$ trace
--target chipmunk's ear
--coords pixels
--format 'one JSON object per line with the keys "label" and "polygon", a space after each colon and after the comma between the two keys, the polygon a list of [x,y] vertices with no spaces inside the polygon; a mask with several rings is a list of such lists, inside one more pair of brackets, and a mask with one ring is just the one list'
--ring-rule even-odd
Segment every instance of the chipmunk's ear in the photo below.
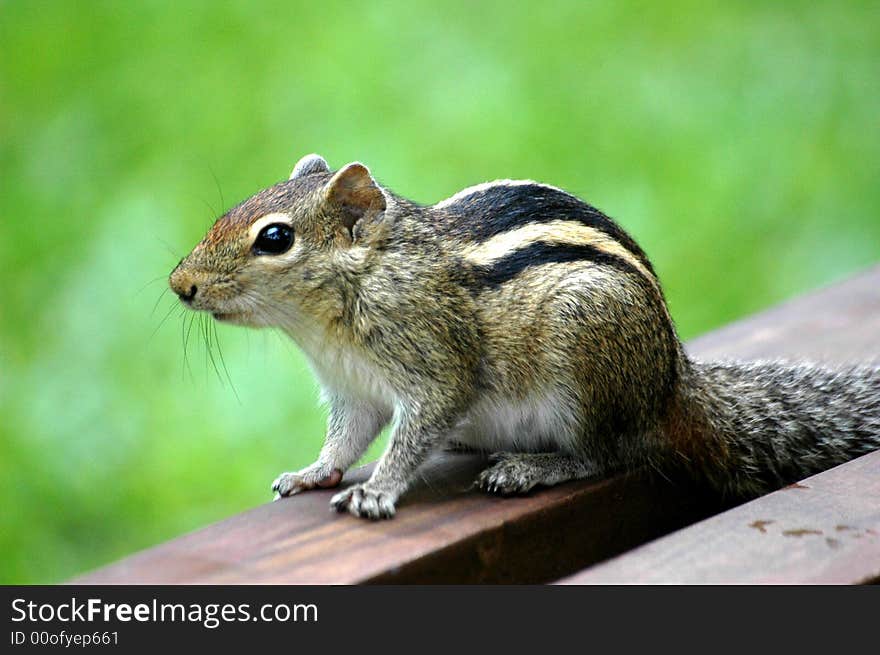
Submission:
{"label": "chipmunk's ear", "polygon": [[329,167],[326,161],[320,156],[316,154],[310,154],[301,158],[294,167],[290,175],[289,179],[293,179],[302,176],[318,172],[329,172]]}
{"label": "chipmunk's ear", "polygon": [[364,217],[380,213],[386,209],[386,203],[384,195],[372,177],[367,167],[354,161],[337,172],[327,184],[325,188],[325,196],[328,202],[337,209],[344,225],[351,236],[355,224]]}

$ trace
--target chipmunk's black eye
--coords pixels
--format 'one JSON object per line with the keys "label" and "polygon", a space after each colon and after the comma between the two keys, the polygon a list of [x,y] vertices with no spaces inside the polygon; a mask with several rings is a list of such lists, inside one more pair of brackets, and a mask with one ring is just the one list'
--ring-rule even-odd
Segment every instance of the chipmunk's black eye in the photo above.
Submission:
{"label": "chipmunk's black eye", "polygon": [[284,224],[272,224],[263,228],[258,235],[253,245],[254,252],[259,255],[275,255],[283,253],[290,249],[293,243],[294,237],[292,228]]}

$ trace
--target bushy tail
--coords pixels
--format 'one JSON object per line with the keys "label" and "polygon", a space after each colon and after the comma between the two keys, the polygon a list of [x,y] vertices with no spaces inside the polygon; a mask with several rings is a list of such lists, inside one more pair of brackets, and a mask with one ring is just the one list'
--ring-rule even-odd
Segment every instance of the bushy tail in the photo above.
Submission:
{"label": "bushy tail", "polygon": [[693,468],[705,474],[713,485],[725,492],[743,496],[757,495],[793,482],[880,448],[880,366],[865,366],[834,369],[810,364],[789,364],[778,362],[692,362],[684,376],[683,402],[693,445],[697,440],[709,445],[707,451],[697,452]]}

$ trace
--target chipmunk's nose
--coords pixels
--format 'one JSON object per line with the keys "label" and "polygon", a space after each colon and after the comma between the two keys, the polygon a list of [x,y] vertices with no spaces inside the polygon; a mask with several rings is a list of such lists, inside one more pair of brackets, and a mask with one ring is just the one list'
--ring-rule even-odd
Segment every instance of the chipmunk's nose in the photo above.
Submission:
{"label": "chipmunk's nose", "polygon": [[198,288],[189,275],[185,272],[177,268],[172,273],[169,279],[169,283],[171,288],[179,297],[184,302],[189,303],[195,298]]}
{"label": "chipmunk's nose", "polygon": [[182,292],[178,292],[178,296],[184,301],[188,302],[194,299],[196,295],[197,291],[197,285],[191,285],[189,289],[186,293]]}

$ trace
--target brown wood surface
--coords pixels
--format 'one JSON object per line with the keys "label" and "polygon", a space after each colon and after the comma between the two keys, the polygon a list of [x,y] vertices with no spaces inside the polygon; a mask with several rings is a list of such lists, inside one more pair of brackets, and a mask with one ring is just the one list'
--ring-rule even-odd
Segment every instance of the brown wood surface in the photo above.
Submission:
{"label": "brown wood surface", "polygon": [[[313,584],[436,582],[541,582],[554,579],[722,509],[716,501],[701,499],[684,487],[663,486],[653,490],[636,476],[622,477],[586,484],[563,485],[522,498],[504,499],[473,491],[471,482],[485,463],[481,457],[446,453],[429,463],[418,486],[400,504],[398,514],[392,521],[373,523],[328,510],[329,491],[317,491],[267,504],[123,560],[73,581],[79,583],[264,583]],[[352,481],[365,480],[371,467],[361,468],[352,477]]]}
{"label": "brown wood surface", "polygon": [[682,583],[775,583],[796,584],[800,583],[855,584],[880,581],[880,450],[705,520],[565,579],[561,584]]}
{"label": "brown wood surface", "polygon": [[[447,453],[434,458],[424,469],[418,486],[402,500],[395,520],[372,523],[328,511],[329,491],[311,492],[260,507],[147,550],[75,579],[74,583],[186,583],[541,582],[556,579],[724,509],[718,501],[693,492],[688,486],[650,482],[636,475],[562,485],[517,498],[497,498],[474,491],[471,481],[485,463],[481,457]],[[696,340],[688,348],[700,357],[807,357],[831,361],[864,361],[880,354],[880,270],[879,266],[848,281],[814,293]],[[371,467],[363,467],[346,478],[346,483],[365,479]]]}
{"label": "brown wood surface", "polygon": [[701,359],[720,359],[734,357],[746,359],[808,359],[814,361],[833,363],[861,363],[880,362],[880,266],[876,266],[849,279],[786,302],[758,314],[728,325],[688,342],[688,351]]}

